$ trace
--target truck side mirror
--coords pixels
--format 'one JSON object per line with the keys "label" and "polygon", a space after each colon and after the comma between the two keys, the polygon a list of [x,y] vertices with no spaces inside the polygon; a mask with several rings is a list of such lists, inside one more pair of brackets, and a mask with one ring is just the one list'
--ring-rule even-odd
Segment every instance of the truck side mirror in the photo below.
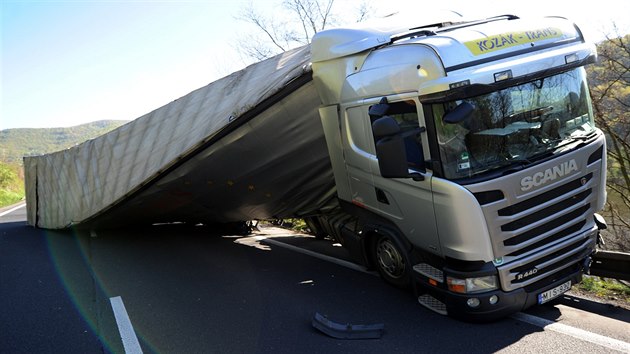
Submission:
{"label": "truck side mirror", "polygon": [[415,180],[424,180],[422,174],[410,174],[408,164],[405,142],[397,122],[389,116],[385,116],[373,122],[372,126],[374,135],[376,139],[376,153],[379,165],[381,176],[388,178],[412,178]]}
{"label": "truck side mirror", "polygon": [[393,118],[389,116],[385,116],[376,120],[372,123],[373,134],[377,139],[382,138],[389,137],[400,134],[400,128],[397,122]]}

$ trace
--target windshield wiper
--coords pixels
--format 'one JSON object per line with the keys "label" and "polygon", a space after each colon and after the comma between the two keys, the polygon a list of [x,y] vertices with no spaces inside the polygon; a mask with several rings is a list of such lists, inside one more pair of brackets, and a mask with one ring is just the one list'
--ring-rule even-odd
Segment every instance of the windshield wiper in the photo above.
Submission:
{"label": "windshield wiper", "polygon": [[502,171],[502,175],[510,174],[524,169],[535,163],[537,163],[550,158],[554,155],[554,151],[550,150],[545,150],[527,157],[522,157],[512,160],[506,161],[506,168]]}
{"label": "windshield wiper", "polygon": [[500,173],[504,176],[522,170],[528,166],[532,164],[532,162],[526,159],[521,159],[517,160],[513,160],[509,162],[511,163],[505,167]]}
{"label": "windshield wiper", "polygon": [[554,152],[564,151],[566,147],[576,143],[576,145],[570,148],[569,150],[574,148],[578,146],[584,145],[590,143],[593,139],[595,137],[593,133],[588,135],[574,136],[567,136],[561,140],[561,142],[553,148]]}

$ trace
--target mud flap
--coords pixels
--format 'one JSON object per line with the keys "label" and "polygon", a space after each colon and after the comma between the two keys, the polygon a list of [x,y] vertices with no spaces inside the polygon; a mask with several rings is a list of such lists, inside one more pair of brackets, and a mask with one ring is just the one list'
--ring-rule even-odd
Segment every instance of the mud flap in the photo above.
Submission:
{"label": "mud flap", "polygon": [[316,312],[311,322],[313,326],[328,336],[339,339],[380,339],[384,331],[384,324],[357,325],[336,323],[330,320],[326,317]]}

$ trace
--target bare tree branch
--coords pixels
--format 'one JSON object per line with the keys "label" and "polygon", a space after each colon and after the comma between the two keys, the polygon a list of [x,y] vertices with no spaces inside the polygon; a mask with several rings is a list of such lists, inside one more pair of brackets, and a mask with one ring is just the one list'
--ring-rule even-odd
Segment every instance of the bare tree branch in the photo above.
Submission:
{"label": "bare tree branch", "polygon": [[357,9],[358,16],[357,17],[356,21],[357,23],[362,22],[369,18],[369,15],[374,12],[374,10],[370,3],[366,1],[362,1],[359,5]]}
{"label": "bare tree branch", "polygon": [[248,22],[253,24],[264,33],[265,33],[267,37],[279,50],[284,52],[288,49],[281,45],[277,39],[277,36],[274,31],[275,26],[269,20],[265,18],[254,10],[253,6],[250,4],[246,7],[245,7],[241,13],[240,18]]}
{"label": "bare tree branch", "polygon": [[[263,12],[256,9],[251,3],[242,8],[237,19],[251,24],[265,40],[251,40],[252,35],[248,34],[247,39],[238,42],[239,50],[242,54],[257,60],[263,59],[288,50],[295,47],[308,44],[315,34],[336,22],[334,12],[335,0],[277,0],[279,5],[272,16],[266,17]],[[367,19],[369,14],[372,10],[368,0],[363,0],[358,10],[357,22]],[[344,19],[348,17],[348,13],[343,15]]]}
{"label": "bare tree branch", "polygon": [[605,212],[606,216],[609,221],[609,228],[606,233],[607,242],[622,251],[630,249],[630,193],[630,113],[628,109],[630,105],[630,43],[630,35],[622,36],[618,35],[614,37],[606,36],[607,40],[597,45],[600,58],[599,64],[587,67],[591,88],[591,96],[597,124],[604,132],[607,138],[608,175],[607,184],[609,198]]}

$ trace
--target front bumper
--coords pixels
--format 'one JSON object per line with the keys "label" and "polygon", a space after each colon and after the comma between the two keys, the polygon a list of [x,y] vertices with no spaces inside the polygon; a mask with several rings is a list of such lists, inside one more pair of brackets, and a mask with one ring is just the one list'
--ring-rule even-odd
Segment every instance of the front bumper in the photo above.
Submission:
{"label": "front bumper", "polygon": [[[571,280],[571,286],[580,282],[584,271],[583,266],[585,259],[581,261],[559,272],[526,287],[508,292],[497,290],[476,294],[464,294],[454,293],[442,288],[429,286],[424,282],[417,282],[416,289],[419,294],[428,293],[445,305],[449,316],[466,321],[481,322],[494,321],[538,304],[538,295]],[[470,298],[476,298],[480,301],[477,307],[471,307],[467,303]],[[498,299],[497,303],[491,304],[490,300],[495,295]]]}

